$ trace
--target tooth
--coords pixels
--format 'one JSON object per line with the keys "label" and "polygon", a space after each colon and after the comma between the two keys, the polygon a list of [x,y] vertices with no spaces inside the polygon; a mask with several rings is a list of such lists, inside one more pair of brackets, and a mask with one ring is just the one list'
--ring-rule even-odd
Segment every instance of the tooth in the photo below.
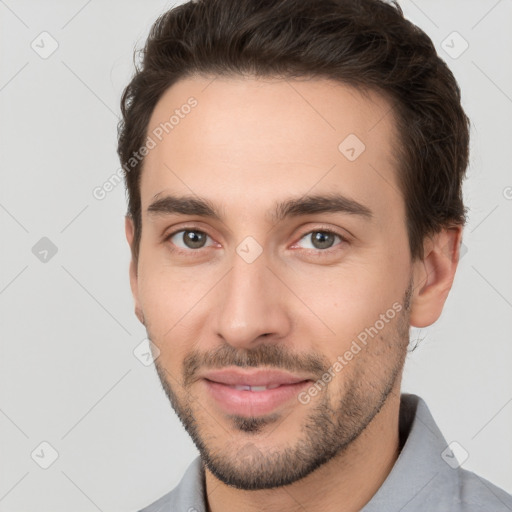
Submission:
{"label": "tooth", "polygon": [[237,390],[244,390],[248,391],[259,392],[264,391],[268,389],[274,389],[280,386],[279,384],[272,384],[274,385],[264,386],[256,386],[242,385],[238,385],[230,386]]}
{"label": "tooth", "polygon": [[249,389],[251,389],[251,391],[255,391],[257,392],[266,390],[268,388],[265,386],[253,386]]}

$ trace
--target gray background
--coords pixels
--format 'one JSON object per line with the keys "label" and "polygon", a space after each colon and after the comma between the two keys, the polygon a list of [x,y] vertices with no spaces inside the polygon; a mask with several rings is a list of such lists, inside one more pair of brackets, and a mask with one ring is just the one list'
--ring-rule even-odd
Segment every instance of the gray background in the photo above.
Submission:
{"label": "gray background", "polygon": [[[152,365],[146,366],[132,353],[142,342],[138,354],[144,353],[145,332],[134,316],[128,277],[129,250],[124,237],[125,194],[121,183],[99,201],[91,193],[117,172],[116,131],[120,95],[132,72],[132,49],[141,46],[154,19],[174,3],[162,1],[46,1],[0,0],[0,120],[1,177],[0,198],[1,247],[0,302],[1,320],[0,389],[0,511],[133,511],[147,504],[174,487],[197,452],[166,400]],[[466,249],[442,318],[428,329],[412,329],[413,340],[423,339],[406,364],[404,390],[424,396],[448,442],[457,441],[469,455],[463,465],[512,493],[512,375],[510,371],[512,312],[512,174],[510,170],[512,133],[511,0],[446,1],[401,0],[405,15],[429,34],[461,85],[465,109],[472,120],[472,155],[464,196],[471,212],[464,240]],[[39,34],[46,30],[60,46],[45,59],[30,46],[33,41],[39,52],[51,50],[51,40]],[[54,449],[59,456],[46,470],[39,466],[51,463]],[[467,41],[470,47],[459,56],[465,42],[454,31]]]}

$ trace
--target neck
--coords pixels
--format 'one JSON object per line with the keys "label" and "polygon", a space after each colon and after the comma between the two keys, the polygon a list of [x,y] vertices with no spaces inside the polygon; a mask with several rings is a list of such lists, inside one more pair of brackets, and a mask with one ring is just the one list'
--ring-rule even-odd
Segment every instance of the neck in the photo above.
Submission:
{"label": "neck", "polygon": [[356,512],[366,505],[381,486],[391,470],[399,454],[399,418],[400,392],[399,387],[388,396],[384,405],[365,430],[341,453],[304,478],[287,486],[268,490],[248,491],[237,489],[226,485],[215,477],[207,468],[205,472],[207,512],[248,512],[265,510],[271,512],[291,512],[309,510],[321,510],[325,512]]}

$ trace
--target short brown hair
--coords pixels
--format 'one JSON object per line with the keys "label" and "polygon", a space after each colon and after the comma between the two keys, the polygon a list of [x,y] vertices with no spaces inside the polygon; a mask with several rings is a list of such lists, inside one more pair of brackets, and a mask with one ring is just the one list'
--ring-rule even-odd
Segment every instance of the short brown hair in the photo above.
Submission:
{"label": "short brown hair", "polygon": [[378,91],[391,101],[400,137],[398,179],[405,204],[409,245],[412,259],[423,259],[423,239],[449,226],[466,224],[466,211],[462,197],[462,184],[469,158],[469,121],[461,105],[460,89],[451,71],[438,56],[431,40],[424,32],[405,18],[398,4],[375,0],[196,0],[179,5],[160,16],[152,26],[142,54],[142,61],[122,95],[121,104],[122,118],[118,127],[118,154],[124,171],[128,198],[128,214],[133,219],[135,230],[133,254],[137,261],[141,232],[140,176],[144,159],[133,159],[146,140],[149,120],[158,101],[167,89],[181,79],[195,75],[246,75],[283,78],[314,77],[331,79],[360,88]]}

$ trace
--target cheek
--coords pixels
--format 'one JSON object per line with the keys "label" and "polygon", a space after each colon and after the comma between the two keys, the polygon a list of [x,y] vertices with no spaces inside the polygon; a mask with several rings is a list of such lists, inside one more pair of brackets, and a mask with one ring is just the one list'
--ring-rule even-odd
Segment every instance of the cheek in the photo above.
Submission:
{"label": "cheek", "polygon": [[148,336],[159,350],[158,360],[160,365],[169,375],[165,376],[169,380],[178,379],[181,372],[180,364],[187,353],[186,336],[183,329],[183,318],[189,308],[184,310],[183,303],[178,294],[173,292],[173,286],[168,286],[160,279],[152,279],[146,278],[142,280],[140,289],[141,295],[141,304],[144,314],[146,327]]}
{"label": "cheek", "polygon": [[338,267],[310,269],[307,278],[300,279],[298,273],[290,274],[290,287],[302,301],[290,298],[290,307],[298,307],[302,313],[300,317],[302,327],[308,334],[307,338],[313,341],[314,349],[323,353],[333,361],[350,349],[352,343],[359,336],[363,339],[380,339],[393,330],[399,310],[403,307],[401,303],[408,281],[406,266],[400,261],[401,270],[393,258],[380,253],[371,260],[346,262]]}
{"label": "cheek", "polygon": [[165,273],[160,271],[156,271],[154,266],[142,264],[140,267],[138,282],[139,300],[146,322],[146,326],[149,330],[154,342],[161,346],[164,339],[171,336],[176,329],[179,329],[180,319],[185,313],[184,307],[187,301],[183,296],[183,292],[169,276]]}
{"label": "cheek", "polygon": [[141,242],[141,250],[139,262],[139,272],[138,281],[139,299],[145,315],[152,318],[154,322],[160,323],[167,318],[169,323],[175,315],[180,306],[186,298],[189,289],[181,278],[182,270],[173,267],[168,258],[165,250],[161,247],[153,247],[148,243],[144,245],[144,238]]}
{"label": "cheek", "polygon": [[167,368],[175,367],[177,362],[183,359],[204,335],[201,331],[205,324],[205,313],[208,309],[207,295],[211,285],[209,280],[194,274],[192,270],[180,268],[172,268],[168,265],[156,264],[147,260],[141,262],[139,276],[139,301],[144,315],[149,336],[159,349],[161,359]]}

